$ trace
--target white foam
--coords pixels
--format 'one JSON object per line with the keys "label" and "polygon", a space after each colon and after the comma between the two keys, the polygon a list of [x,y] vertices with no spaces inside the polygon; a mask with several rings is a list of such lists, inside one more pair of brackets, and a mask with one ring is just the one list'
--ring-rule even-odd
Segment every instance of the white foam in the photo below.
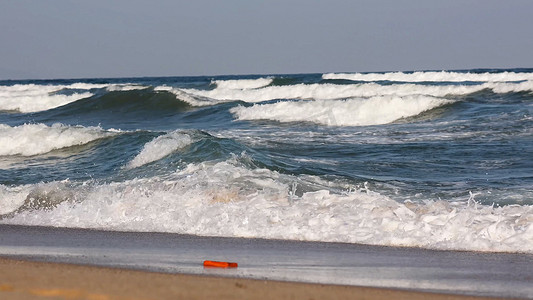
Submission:
{"label": "white foam", "polygon": [[79,145],[83,145],[95,140],[110,136],[117,133],[106,131],[99,127],[68,126],[60,124],[56,124],[49,126],[42,124],[28,124],[12,127],[4,124],[0,124],[0,156],[18,155],[25,156],[29,156],[47,153],[53,150]]}
{"label": "white foam", "polygon": [[6,186],[4,185],[0,185],[0,216],[11,212],[15,210],[23,205],[26,198],[32,187],[29,185],[14,187]]}
{"label": "white foam", "polygon": [[312,122],[325,125],[342,126],[358,126],[387,124],[402,118],[418,115],[423,112],[453,102],[449,100],[424,96],[411,96],[405,97],[387,96],[365,99],[331,100],[297,101],[282,101],[270,104],[256,104],[250,107],[245,107],[241,106],[235,107],[230,110],[240,120],[273,120],[283,122]]}
{"label": "white foam", "polygon": [[136,168],[154,161],[156,161],[190,144],[194,141],[192,139],[188,134],[178,131],[174,131],[158,137],[157,137],[145,145],[140,153],[131,161],[126,165],[126,169]]}
{"label": "white foam", "polygon": [[195,96],[188,93],[181,89],[173,87],[167,86],[159,86],[154,88],[155,91],[164,91],[172,93],[176,96],[179,100],[184,101],[191,105],[196,106],[205,106],[214,105],[218,103],[220,101],[218,101],[200,96]]}
{"label": "white foam", "polygon": [[109,91],[125,91],[140,90],[148,88],[148,86],[139,85],[135,85],[123,84],[125,85],[117,84],[113,84],[115,85],[110,85],[105,88]]}
{"label": "white foam", "polygon": [[[533,81],[518,83],[487,83],[476,85],[436,85],[404,84],[382,85],[375,83],[353,84],[346,85],[326,84],[300,84],[288,86],[268,86],[263,88],[244,90],[237,90],[219,89],[207,90],[185,89],[180,91],[196,96],[205,97],[222,101],[232,101],[239,100],[252,103],[278,99],[337,99],[361,97],[371,97],[389,95],[399,96],[422,95],[437,97],[457,96],[466,95],[487,89],[491,89],[497,93],[503,93],[515,91],[524,91],[533,90]],[[192,102],[189,103],[196,105]]]}
{"label": "white foam", "polygon": [[492,84],[490,88],[496,93],[504,93],[525,92],[533,92],[533,80],[528,80],[530,81],[526,81],[514,84],[500,83],[496,83]]}
{"label": "white foam", "polygon": [[232,90],[237,89],[254,89],[266,86],[272,83],[273,79],[271,78],[259,78],[257,79],[250,79],[228,80],[217,80],[213,81],[217,88],[222,89],[228,89]]}
{"label": "white foam", "polygon": [[92,83],[76,82],[78,83],[73,83],[69,85],[58,86],[62,88],[75,89],[80,89],[84,90],[97,89],[106,88],[106,87],[114,85],[115,84],[96,84]]}
{"label": "white foam", "polygon": [[92,93],[88,92],[75,93],[71,95],[55,94],[54,93],[66,87],[63,86],[53,86],[29,84],[29,85],[0,86],[0,110],[17,111],[24,113],[34,112],[52,109],[93,95]]}
{"label": "white foam", "polygon": [[[533,253],[533,206],[517,205],[495,207],[476,204],[473,200],[462,199],[453,203],[442,201],[428,201],[424,203],[399,203],[383,195],[365,190],[337,193],[322,189],[311,190],[308,178],[285,175],[263,169],[250,169],[243,167],[235,158],[219,163],[191,165],[170,177],[137,179],[125,182],[117,182],[93,186],[91,190],[81,192],[73,187],[75,201],[63,201],[53,208],[46,210],[30,210],[18,213],[15,217],[2,220],[2,223],[135,231],[168,232],[199,235],[357,243],[393,246],[421,247],[434,249],[484,251],[501,251]],[[295,188],[302,188],[303,194],[300,198],[294,192]]]}
{"label": "white foam", "polygon": [[467,81],[480,82],[505,82],[514,81],[533,80],[533,73],[500,72],[496,73],[472,73],[452,72],[442,71],[438,72],[430,71],[425,72],[419,72],[407,73],[399,72],[377,73],[329,73],[321,75],[323,79],[344,79],[356,81],[391,81],[414,82],[463,82]]}
{"label": "white foam", "polygon": [[[26,84],[20,84],[9,86],[0,86],[0,110],[9,111],[16,111],[24,113],[43,111],[51,109],[71,103],[75,101],[93,96],[93,93],[89,90],[105,88],[109,91],[125,91],[143,89],[147,86],[128,84],[95,84],[78,82],[67,85],[48,85]],[[76,90],[75,93],[68,95],[57,93],[66,89]]]}

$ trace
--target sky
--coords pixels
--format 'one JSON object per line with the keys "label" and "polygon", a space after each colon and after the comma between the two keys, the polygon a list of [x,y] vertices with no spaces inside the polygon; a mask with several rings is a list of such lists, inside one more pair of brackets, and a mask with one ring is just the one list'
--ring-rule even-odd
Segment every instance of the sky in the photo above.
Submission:
{"label": "sky", "polygon": [[210,75],[398,71],[533,67],[533,0],[325,0],[321,1],[307,0],[144,0],[1,0],[0,5],[0,79],[36,79]]}

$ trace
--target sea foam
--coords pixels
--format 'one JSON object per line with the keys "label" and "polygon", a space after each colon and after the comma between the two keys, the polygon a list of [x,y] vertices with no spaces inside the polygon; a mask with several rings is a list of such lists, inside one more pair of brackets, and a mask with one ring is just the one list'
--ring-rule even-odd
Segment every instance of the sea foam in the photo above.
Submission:
{"label": "sea foam", "polygon": [[189,104],[193,106],[205,106],[214,105],[218,103],[218,101],[201,96],[196,96],[178,88],[167,86],[158,86],[153,89],[156,91],[165,91],[175,94],[176,98]]}
{"label": "sea foam", "polygon": [[193,139],[187,134],[180,131],[175,131],[162,135],[154,139],[145,145],[140,153],[131,161],[125,166],[128,169],[136,168],[144,165],[158,160],[192,143]]}
{"label": "sea foam", "polygon": [[87,91],[86,92],[74,93],[70,95],[58,94],[55,93],[65,88],[64,86],[53,86],[29,84],[30,85],[0,86],[0,110],[9,111],[16,111],[24,113],[34,112],[46,110],[62,106],[75,101],[92,96],[93,94]]}
{"label": "sea foam", "polygon": [[116,134],[116,132],[106,131],[99,127],[69,126],[57,123],[51,126],[43,124],[28,124],[12,127],[4,124],[0,124],[0,156],[18,155],[25,156],[29,156],[47,153],[51,151],[73,146],[86,144],[92,141],[107,137]]}
{"label": "sea foam", "polygon": [[[153,177],[95,185],[89,191],[72,187],[70,198],[46,209],[21,211],[11,218],[3,218],[2,223],[32,225],[90,228],[112,230],[167,232],[211,236],[241,237],[372,244],[377,245],[417,247],[448,250],[533,252],[533,207],[517,205],[498,207],[477,204],[473,197],[454,202],[439,201],[411,202],[400,203],[363,187],[340,193],[324,189],[313,183],[313,177],[285,175],[265,169],[249,169],[239,163],[239,159],[233,158],[223,162],[193,164],[164,179]],[[19,191],[24,197],[28,189]],[[296,189],[302,191],[297,197]]]}
{"label": "sea foam", "polygon": [[227,80],[217,80],[213,81],[217,88],[222,89],[254,89],[266,86],[272,83],[273,79],[271,78],[260,78],[256,79],[249,79]]}
{"label": "sea foam", "polygon": [[[218,88],[211,90],[184,89],[180,91],[189,95],[222,101],[236,101],[238,100],[252,103],[280,99],[318,99],[322,100],[333,99],[340,99],[360,97],[370,97],[390,95],[399,96],[421,95],[437,97],[462,96],[485,90],[491,90],[496,93],[504,93],[520,91],[533,91],[533,81],[526,81],[528,82],[516,83],[488,82],[483,84],[473,85],[423,85],[411,83],[396,84],[390,85],[382,85],[375,83],[351,84],[338,85],[336,84],[299,84],[287,86],[267,86],[262,88],[241,90],[221,89]],[[196,105],[192,100],[191,104]]]}
{"label": "sea foam", "polygon": [[441,72],[428,71],[423,72],[416,72],[410,73],[398,72],[376,73],[329,73],[321,75],[323,79],[343,79],[357,81],[391,81],[414,82],[464,82],[468,81],[473,82],[505,82],[514,81],[533,80],[533,73],[500,72],[496,73],[491,73],[487,72],[483,73],[472,73],[440,71]]}
{"label": "sea foam", "polygon": [[[147,88],[146,86],[130,84],[95,84],[79,82],[66,85],[48,85],[26,84],[20,84],[9,86],[0,86],[0,111],[17,111],[23,113],[28,113],[48,110],[68,104],[84,98],[88,98],[94,95],[90,90],[97,89],[101,89],[105,88],[109,91],[125,91],[142,89]],[[70,94],[62,94],[61,92],[67,90],[76,91]]]}
{"label": "sea foam", "polygon": [[32,185],[14,186],[10,186],[0,185],[0,216],[14,211],[18,208],[22,206],[27,196],[32,189]]}
{"label": "sea foam", "polygon": [[387,96],[365,99],[331,100],[297,101],[282,101],[270,104],[255,104],[251,107],[238,106],[229,110],[240,120],[273,120],[283,122],[313,122],[318,124],[338,126],[354,126],[377,125],[390,123],[399,119],[418,115],[423,112],[453,102],[445,99],[423,96],[411,96],[405,97]]}

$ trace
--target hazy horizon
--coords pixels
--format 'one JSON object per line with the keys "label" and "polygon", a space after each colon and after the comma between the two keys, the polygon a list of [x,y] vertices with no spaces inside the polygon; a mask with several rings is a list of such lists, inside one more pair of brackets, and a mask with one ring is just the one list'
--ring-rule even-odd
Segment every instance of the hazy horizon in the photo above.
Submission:
{"label": "hazy horizon", "polygon": [[144,77],[287,74],[341,72],[362,72],[526,68],[532,68],[533,40],[529,38],[533,31],[533,20],[529,15],[533,8],[533,1],[518,0],[509,2],[472,0],[468,1],[455,0],[443,2],[415,0],[405,1],[305,1],[301,0],[254,2],[233,0],[224,2],[209,0],[182,2],[166,0],[148,2],[118,0],[111,3],[101,0],[82,2],[59,0],[52,2],[23,0],[0,3],[1,49],[0,80],[36,79]]}

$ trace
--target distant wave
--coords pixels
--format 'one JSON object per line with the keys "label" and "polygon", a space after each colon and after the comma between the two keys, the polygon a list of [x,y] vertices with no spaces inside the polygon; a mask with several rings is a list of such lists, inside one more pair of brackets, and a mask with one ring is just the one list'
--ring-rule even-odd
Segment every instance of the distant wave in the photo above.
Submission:
{"label": "distant wave", "polygon": [[32,189],[34,185],[10,186],[0,185],[0,220],[2,215],[4,215],[13,212],[23,205],[25,199]]}
{"label": "distant wave", "polygon": [[530,155],[533,150],[533,79],[526,79],[533,69],[509,69],[491,72],[425,72],[419,82],[416,73],[390,74],[389,80],[366,81],[325,79],[321,74],[296,74],[264,76],[220,76],[0,81],[0,224],[57,226],[124,231],[172,232],[180,234],[335,242],[414,247],[447,250],[533,252],[533,198]]}
{"label": "distant wave", "polygon": [[403,118],[415,116],[425,111],[454,102],[445,99],[423,96],[409,96],[405,97],[391,96],[384,96],[365,99],[331,100],[299,101],[286,101],[269,104],[256,104],[250,107],[238,106],[229,110],[236,115],[239,120],[273,120],[283,122],[312,122],[325,125],[344,126],[352,126],[375,125],[386,124],[397,120]]}
{"label": "distant wave", "polygon": [[109,91],[124,91],[147,88],[139,85],[121,84],[93,84],[80,82],[67,85],[48,85],[26,84],[18,84],[10,86],[0,86],[0,111],[15,111],[23,113],[28,113],[48,110],[68,104],[84,98],[88,98],[94,95],[92,89],[101,89],[105,88]]}
{"label": "distant wave", "polygon": [[437,97],[456,96],[467,95],[487,89],[497,93],[503,93],[523,91],[533,91],[533,80],[519,83],[502,83],[498,82],[475,85],[424,85],[408,83],[404,84],[382,85],[375,83],[353,84],[344,85],[330,84],[299,84],[287,86],[268,86],[263,88],[244,90],[233,90],[221,89],[207,90],[185,89],[181,91],[191,95],[224,101],[232,101],[259,102],[278,99],[338,99],[358,97],[371,97],[389,95],[401,96],[418,95],[423,95]]}
{"label": "distant wave", "polygon": [[0,124],[0,156],[7,156],[14,155],[29,156],[47,153],[54,150],[80,145],[86,144],[92,141],[111,136],[116,134],[116,132],[110,131],[106,131],[99,127],[68,126],[61,124],[56,124],[49,126],[42,124],[28,124],[12,127],[4,124]]}
{"label": "distant wave", "polygon": [[127,85],[129,84],[124,85],[120,85],[114,84],[115,85],[110,85],[105,88],[109,91],[125,91],[140,90],[144,89],[149,88],[149,86],[139,85]]}
{"label": "distant wave", "polygon": [[[83,100],[78,104],[85,109],[93,110],[99,108],[103,109],[121,106],[139,110],[143,109],[183,107],[187,105],[196,106],[208,106],[231,101],[241,101],[253,103],[281,99],[304,99],[325,100],[355,98],[367,98],[379,96],[403,96],[422,95],[436,97],[451,97],[467,95],[485,90],[489,90],[496,93],[533,92],[533,80],[518,82],[487,82],[480,84],[450,84],[428,85],[412,83],[401,83],[385,85],[372,82],[353,84],[339,84],[325,83],[282,85],[272,85],[274,78],[260,78],[256,79],[228,80],[219,80],[213,81],[217,86],[213,89],[207,89],[181,88],[163,85],[155,87],[137,84],[99,84],[77,83],[66,85],[38,85],[34,84],[6,86],[0,86],[0,111],[15,111],[23,113],[29,113],[49,110]],[[168,98],[163,92],[174,94],[174,99]]]}
{"label": "distant wave", "polygon": [[131,161],[126,165],[127,170],[128,169],[136,168],[160,159],[172,153],[177,150],[186,146],[192,143],[193,139],[187,134],[178,130],[157,137],[145,145],[140,153]]}
{"label": "distant wave", "polygon": [[323,79],[341,79],[357,81],[390,81],[413,82],[464,82],[468,81],[475,82],[505,82],[516,81],[533,80],[533,73],[502,72],[492,73],[487,72],[483,73],[472,73],[439,71],[441,72],[424,71],[426,72],[416,72],[410,73],[398,72],[376,73],[331,73],[323,74]]}
{"label": "distant wave", "polygon": [[253,89],[263,87],[268,85],[273,82],[273,78],[259,78],[257,79],[249,79],[227,80],[217,80],[213,81],[217,88],[222,89],[228,89],[232,90],[239,89]]}
{"label": "distant wave", "polygon": [[152,111],[162,111],[167,113],[179,110],[185,109],[190,106],[184,101],[178,98],[172,93],[164,91],[155,91],[151,88],[136,89],[136,88],[130,89],[126,87],[126,89],[114,90],[99,94],[89,98],[77,101],[66,106],[60,109],[67,111],[70,114],[85,114],[89,112],[96,111],[115,114],[124,113],[128,113],[145,114]]}
{"label": "distant wave", "polygon": [[196,96],[185,91],[181,89],[168,86],[159,86],[154,88],[155,91],[166,91],[172,93],[179,99],[193,106],[205,106],[214,105],[218,103],[218,101],[204,97],[200,96]]}

